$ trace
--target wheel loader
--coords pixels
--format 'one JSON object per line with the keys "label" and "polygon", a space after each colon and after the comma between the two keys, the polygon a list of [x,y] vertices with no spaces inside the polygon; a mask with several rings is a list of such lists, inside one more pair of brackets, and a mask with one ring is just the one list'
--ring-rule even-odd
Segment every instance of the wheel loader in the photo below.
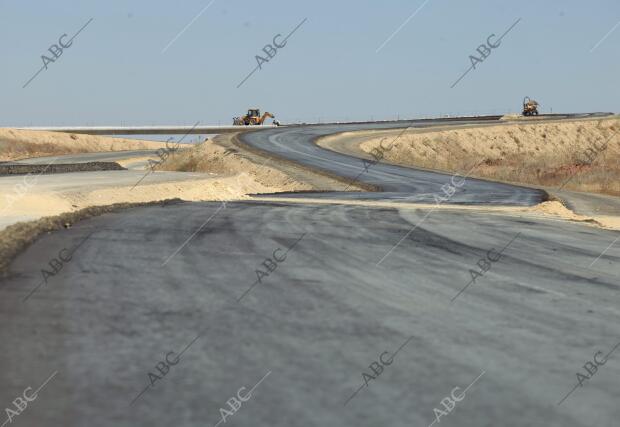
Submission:
{"label": "wheel loader", "polygon": [[[266,111],[261,117],[260,109],[256,108],[250,108],[245,116],[241,117],[233,117],[233,125],[246,126],[260,125],[264,124],[266,118],[270,118],[275,119],[274,115]],[[277,127],[280,123],[276,120],[274,120],[274,123]]]}
{"label": "wheel loader", "polygon": [[522,115],[525,116],[539,115],[538,108],[538,102],[529,98],[530,97],[526,96],[523,101],[523,108]]}

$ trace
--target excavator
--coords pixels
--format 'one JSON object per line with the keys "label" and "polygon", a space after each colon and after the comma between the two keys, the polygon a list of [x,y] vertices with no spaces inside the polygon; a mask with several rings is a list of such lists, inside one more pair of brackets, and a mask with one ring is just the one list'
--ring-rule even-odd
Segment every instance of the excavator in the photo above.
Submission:
{"label": "excavator", "polygon": [[538,102],[529,98],[530,97],[526,96],[523,101],[523,108],[522,115],[525,116],[539,115],[538,108]]}
{"label": "excavator", "polygon": [[266,118],[270,118],[274,119],[274,125],[279,126],[280,123],[276,120],[274,115],[266,111],[261,117],[260,109],[256,108],[250,108],[245,116],[241,117],[233,117],[233,125],[246,126],[257,125],[261,125],[265,122]]}

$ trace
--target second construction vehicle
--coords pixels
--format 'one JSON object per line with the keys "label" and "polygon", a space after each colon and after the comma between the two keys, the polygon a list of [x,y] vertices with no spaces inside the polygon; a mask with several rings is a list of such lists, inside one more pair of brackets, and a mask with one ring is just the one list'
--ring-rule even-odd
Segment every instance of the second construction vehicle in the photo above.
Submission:
{"label": "second construction vehicle", "polygon": [[[256,108],[250,108],[245,116],[241,117],[233,117],[233,125],[239,125],[243,126],[260,125],[264,124],[265,120],[268,118],[276,119],[274,115],[266,111],[261,117],[260,109]],[[278,126],[279,124],[278,120],[274,120],[274,125]]]}
{"label": "second construction vehicle", "polygon": [[522,115],[525,116],[539,115],[538,108],[538,102],[529,98],[530,97],[526,96],[523,101],[523,108]]}

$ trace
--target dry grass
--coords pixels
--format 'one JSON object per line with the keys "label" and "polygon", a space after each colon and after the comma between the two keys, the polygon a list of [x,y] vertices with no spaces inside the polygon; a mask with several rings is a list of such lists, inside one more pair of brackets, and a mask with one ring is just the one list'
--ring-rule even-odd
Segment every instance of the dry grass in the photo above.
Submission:
{"label": "dry grass", "polygon": [[564,188],[571,190],[620,195],[620,120],[615,119],[527,124],[517,124],[419,133],[409,132],[397,139],[386,137],[366,141],[361,147],[366,152],[378,149],[383,139],[383,147],[389,148],[391,143],[395,144],[391,150],[383,151],[385,160],[397,163],[461,173],[472,170],[471,175],[505,181],[555,187],[569,181]]}

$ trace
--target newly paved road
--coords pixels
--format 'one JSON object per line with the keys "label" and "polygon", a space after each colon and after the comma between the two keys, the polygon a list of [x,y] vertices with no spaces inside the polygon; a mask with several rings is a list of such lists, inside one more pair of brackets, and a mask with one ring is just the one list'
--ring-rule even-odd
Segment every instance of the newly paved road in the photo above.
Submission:
{"label": "newly paved road", "polygon": [[[322,136],[350,130],[395,128],[395,124],[346,125],[292,127],[242,135],[242,140],[252,146],[316,169],[323,170],[346,178],[348,183],[362,182],[380,187],[383,191],[379,193],[359,193],[341,192],[319,195],[319,197],[365,200],[390,200],[394,201],[435,203],[436,196],[445,196],[441,189],[442,185],[451,185],[452,177],[448,175],[378,163],[370,164],[366,161],[324,149],[310,142]],[[457,193],[450,197],[450,203],[457,204],[512,205],[531,206],[543,200],[544,195],[542,191],[472,179],[468,179],[467,184],[457,189]],[[419,121],[408,123],[421,128],[442,122]],[[456,176],[454,182],[459,183],[463,177],[474,171],[462,171],[461,177]],[[474,123],[469,121],[451,121],[453,125]],[[384,147],[389,148],[394,140],[385,140]],[[344,183],[343,190],[350,186]],[[309,193],[308,197],[318,197]]]}
{"label": "newly paved road", "polygon": [[[620,415],[620,372],[619,245],[609,247],[619,233],[556,220],[455,210],[412,210],[343,206],[293,205],[265,202],[192,203],[135,209],[86,220],[70,229],[43,236],[13,263],[10,276],[0,283],[0,340],[3,344],[0,400],[8,409],[26,387],[28,396],[51,376],[36,398],[13,422],[20,425],[105,426],[171,425],[300,426],[429,426],[442,409],[441,426],[616,426]],[[376,165],[358,179],[376,180],[397,201],[408,192],[424,200],[451,177]],[[249,143],[297,150],[304,162],[320,162],[325,169],[334,170],[329,162],[347,163],[346,156],[305,158],[316,129],[299,128],[255,133]],[[539,192],[468,180],[460,197],[484,197],[487,203],[534,204]],[[70,260],[42,283],[42,268],[53,272],[49,260],[68,257],[77,246]],[[591,377],[582,366],[595,358],[608,360]],[[460,398],[465,394],[450,413],[440,402],[452,393]],[[558,404],[578,383],[577,371],[584,385]],[[339,168],[353,175],[350,164]]]}

